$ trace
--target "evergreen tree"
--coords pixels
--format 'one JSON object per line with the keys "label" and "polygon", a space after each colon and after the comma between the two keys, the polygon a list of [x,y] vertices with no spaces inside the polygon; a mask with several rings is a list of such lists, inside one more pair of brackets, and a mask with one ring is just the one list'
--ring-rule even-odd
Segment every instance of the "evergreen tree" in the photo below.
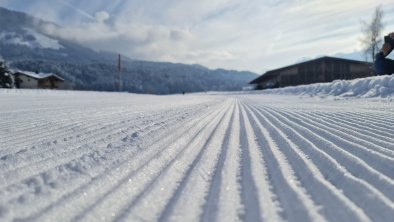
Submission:
{"label": "evergreen tree", "polygon": [[8,68],[4,62],[0,61],[0,88],[12,88],[12,81],[11,74]]}

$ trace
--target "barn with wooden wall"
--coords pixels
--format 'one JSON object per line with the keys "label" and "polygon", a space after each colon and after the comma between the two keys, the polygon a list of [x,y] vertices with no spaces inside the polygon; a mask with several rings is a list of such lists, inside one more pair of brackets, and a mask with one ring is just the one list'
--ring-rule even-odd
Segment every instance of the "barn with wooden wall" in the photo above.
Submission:
{"label": "barn with wooden wall", "polygon": [[256,85],[255,89],[261,89],[282,87],[308,84],[322,82],[329,82],[340,79],[353,79],[366,77],[375,75],[371,63],[332,57],[324,57],[304,62],[281,68],[269,71],[249,83]]}

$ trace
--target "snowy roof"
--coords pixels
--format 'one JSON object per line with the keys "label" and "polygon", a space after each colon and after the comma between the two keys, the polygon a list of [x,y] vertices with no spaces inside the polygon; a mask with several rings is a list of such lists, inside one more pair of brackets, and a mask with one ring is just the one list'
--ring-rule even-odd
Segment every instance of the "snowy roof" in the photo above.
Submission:
{"label": "snowy roof", "polygon": [[64,81],[64,79],[57,75],[52,73],[38,73],[27,71],[16,70],[12,70],[15,76],[16,75],[23,75],[28,76],[35,79],[44,79],[52,76],[62,81]]}

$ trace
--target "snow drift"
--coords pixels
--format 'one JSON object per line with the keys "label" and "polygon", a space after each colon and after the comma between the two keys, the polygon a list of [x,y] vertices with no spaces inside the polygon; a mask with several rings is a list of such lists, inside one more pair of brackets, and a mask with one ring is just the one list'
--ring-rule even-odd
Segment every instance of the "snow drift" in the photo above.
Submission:
{"label": "snow drift", "polygon": [[263,93],[282,94],[291,95],[310,96],[327,97],[346,98],[350,97],[363,98],[390,98],[394,97],[394,75],[383,75],[385,76],[380,76],[350,80],[337,80],[330,83],[319,83],[315,84],[305,85],[275,89],[264,90]]}

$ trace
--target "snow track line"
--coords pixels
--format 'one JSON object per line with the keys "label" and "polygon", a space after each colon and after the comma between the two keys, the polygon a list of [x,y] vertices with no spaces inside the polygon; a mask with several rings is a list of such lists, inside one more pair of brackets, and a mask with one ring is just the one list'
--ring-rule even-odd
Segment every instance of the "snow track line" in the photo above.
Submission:
{"label": "snow track line", "polygon": [[[34,172],[40,173],[48,169],[53,168],[53,166],[48,167],[48,162],[56,163],[58,167],[63,164],[79,158],[84,155],[90,152],[94,152],[96,149],[89,145],[83,145],[85,146],[80,146],[76,148],[66,150],[62,152],[41,160],[35,162],[31,162],[29,165],[23,166],[13,169],[9,169],[8,171],[2,172],[2,176],[8,185],[12,181],[16,181],[18,177],[15,177],[16,174],[20,177],[21,173],[17,172],[24,172],[28,173],[32,170],[31,167],[35,168]],[[108,129],[110,130],[105,133],[100,132],[100,136],[98,135],[93,135],[89,138],[92,138],[92,141],[84,140],[84,144],[94,144],[98,141],[101,141],[102,135],[111,135],[112,129]],[[167,121],[175,120],[180,113],[175,114],[168,117]],[[147,125],[145,129],[149,129],[152,125]],[[124,137],[123,132],[119,137]],[[2,184],[0,179],[0,181],[0,187]],[[100,139],[94,139],[98,137]],[[111,138],[112,141],[115,138]],[[122,129],[118,132],[123,131]],[[146,121],[145,119],[141,121]],[[112,135],[119,134],[116,133]]]}
{"label": "snow track line", "polygon": [[[90,129],[97,130],[106,126],[101,126],[102,122],[96,122],[100,120],[104,121],[109,119],[102,118],[104,119],[85,119],[81,121],[77,119],[72,121],[78,121],[71,124],[63,126],[60,128],[55,128],[53,131],[52,128],[44,128],[37,130],[36,128],[34,134],[29,134],[33,137],[26,138],[20,140],[16,143],[9,143],[9,147],[23,147],[19,149],[25,148],[26,144],[30,144],[32,140],[36,139],[37,140],[45,141],[47,144],[47,138],[52,138],[55,136],[62,137],[66,139],[65,135],[75,134],[78,129],[82,132],[88,133]],[[58,122],[56,125],[50,124],[50,126],[54,127],[62,122]],[[116,125],[116,123],[112,123],[107,126],[112,126]],[[63,132],[59,136],[58,132]],[[12,140],[16,140],[14,137]],[[52,140],[48,142],[52,142]]]}
{"label": "snow track line", "polygon": [[[379,171],[369,165],[362,159],[350,152],[338,146],[326,138],[318,134],[310,128],[302,125],[298,119],[294,119],[286,113],[281,113],[278,111],[274,112],[271,112],[271,114],[276,115],[280,115],[281,119],[284,120],[296,128],[299,129],[298,132],[303,135],[309,140],[314,143],[319,145],[323,151],[334,157],[337,161],[341,161],[341,164],[344,164],[347,168],[351,169],[354,175],[361,177],[367,175],[372,178],[371,182],[375,181],[384,181],[387,185],[389,187],[394,185],[394,181],[389,177],[383,174]],[[260,109],[265,109],[260,106],[256,107]],[[365,170],[361,172],[360,171],[363,167]]]}
{"label": "snow track line", "polygon": [[243,213],[241,217],[243,221],[261,221],[262,219],[260,209],[260,205],[257,195],[256,197],[257,188],[253,179],[252,171],[251,166],[250,148],[248,142],[244,139],[247,138],[245,127],[245,116],[243,108],[242,111],[242,115],[240,115],[240,131],[239,135],[240,139],[241,157],[241,161],[240,170],[241,174],[239,179],[241,184],[241,189],[242,205],[244,206]]}
{"label": "snow track line", "polygon": [[[255,181],[252,183],[256,185],[256,190],[254,194],[250,192],[250,195],[257,195],[258,200],[258,205],[253,207],[260,207],[260,209],[255,211],[256,213],[260,212],[261,216],[260,220],[265,221],[283,221],[283,218],[281,217],[282,209],[275,193],[269,180],[269,177],[265,163],[260,150],[256,142],[256,136],[253,131],[251,120],[249,118],[244,104],[240,102],[242,109],[242,118],[244,122],[244,127],[242,127],[244,130],[246,135],[241,135],[242,147],[248,147],[248,154],[245,153],[244,155],[249,155],[250,161],[248,158],[246,161],[250,162],[250,166],[251,178]],[[258,217],[256,215],[255,218],[251,217],[245,217],[246,221],[256,221]],[[253,210],[250,205],[255,203],[251,203],[247,206],[243,205],[249,210]],[[246,185],[244,189],[248,189],[247,184]],[[247,199],[242,202],[246,203]]]}
{"label": "snow track line", "polygon": [[[126,217],[129,207],[134,207],[140,200],[143,194],[145,199],[151,189],[156,186],[160,178],[173,180],[173,176],[166,178],[164,175],[171,169],[177,166],[176,162],[179,162],[182,157],[186,155],[185,153],[189,153],[193,152],[193,144],[200,143],[198,138],[204,133],[206,128],[213,124],[213,127],[217,121],[221,121],[225,115],[221,114],[225,110],[221,110],[217,115],[213,116],[214,120],[210,122],[202,128],[194,135],[188,141],[185,147],[179,147],[180,149],[175,156],[169,159],[164,154],[159,158],[167,158],[168,160],[162,166],[154,162],[160,162],[158,159],[151,163],[149,162],[142,167],[133,177],[128,177],[128,180],[132,179],[132,180],[141,184],[140,180],[146,181],[143,187],[137,190],[136,188],[130,189],[131,183],[121,183],[107,195],[99,201],[96,201],[96,203],[86,211],[78,216],[74,219],[83,221],[88,220],[96,220],[95,216],[97,213],[112,207],[112,212],[117,211],[116,215],[121,215],[115,218],[115,215],[101,215],[108,220],[121,220],[122,216]],[[138,179],[138,175],[144,176],[145,172],[150,172],[151,178]],[[127,198],[122,198],[124,193],[128,193]],[[146,212],[152,213],[152,209]],[[167,190],[170,187],[166,186]],[[171,144],[167,145],[171,147]]]}
{"label": "snow track line", "polygon": [[[142,118],[133,116],[133,112],[132,114],[127,113],[127,110],[123,111],[123,113],[108,114],[94,117],[90,117],[86,118],[84,117],[71,120],[74,122],[74,123],[61,127],[61,129],[57,129],[54,131],[48,128],[40,129],[43,131],[41,132],[35,129],[35,134],[30,135],[35,135],[39,138],[44,138],[44,144],[48,143],[53,141],[53,139],[48,141],[46,138],[51,138],[57,136],[60,141],[67,135],[76,133],[76,129],[79,129],[80,133],[88,134],[88,133],[96,131],[101,129],[108,128],[112,129],[116,127],[113,127],[120,124],[126,125],[133,121],[133,118],[128,120],[128,117],[133,117],[137,119],[137,120]],[[30,137],[23,140],[19,140],[18,143],[13,143],[7,145],[10,147],[21,146],[23,147],[19,149],[21,149],[33,139]],[[108,124],[105,123],[108,122],[107,116],[111,116],[122,117],[114,119],[114,120],[119,122]],[[153,113],[152,116],[159,116],[160,112],[156,113]],[[62,132],[64,133],[59,135],[55,133],[55,132]],[[64,135],[65,129],[68,134]],[[5,151],[0,150],[0,153],[3,153]],[[55,126],[60,124],[60,122],[55,124]],[[192,107],[188,110],[193,110]],[[168,111],[172,112],[172,110],[168,110]],[[64,127],[70,128],[68,129]]]}
{"label": "snow track line", "polygon": [[[116,124],[111,124],[104,127],[100,126],[84,133],[90,136],[86,136],[88,137],[83,136],[79,138],[79,145],[82,141],[85,144],[94,144],[100,141],[104,138],[110,138],[110,140],[117,140],[112,136],[124,137],[124,132],[131,130],[135,128],[140,130],[141,126],[140,125],[144,126],[144,122],[148,121],[153,123],[158,120],[162,122],[162,116],[155,113],[153,120],[150,115],[148,119],[141,119],[134,124],[138,124],[138,127],[133,126],[135,125],[130,126],[130,122],[122,121],[118,122],[120,123],[126,122],[122,125]],[[64,146],[64,148],[59,148],[54,145],[54,149],[57,149],[52,152],[47,152],[44,154],[49,155],[48,158],[52,157],[56,157],[56,155],[61,155],[62,153],[66,153],[76,148],[67,148],[70,147],[74,147],[77,145],[72,143],[67,143],[63,144],[59,143],[60,146]],[[174,120],[181,115],[179,114],[191,112],[187,110],[181,110],[183,111],[171,114],[167,117],[169,121]],[[145,127],[149,127],[150,125],[145,124]],[[39,157],[43,158],[42,153]],[[31,160],[31,153],[29,153]],[[194,111],[198,113],[198,110]],[[30,163],[34,163],[32,160]]]}
{"label": "snow track line", "polygon": [[[390,178],[394,178],[394,159],[386,156],[373,150],[371,150],[364,146],[359,145],[351,141],[344,139],[340,136],[330,132],[330,128],[324,126],[324,125],[311,121],[305,117],[300,117],[296,114],[291,116],[290,115],[279,110],[276,109],[272,111],[281,113],[298,124],[304,126],[310,129],[314,129],[314,131],[319,132],[320,136],[328,140],[336,146],[351,153],[364,161],[369,165]],[[269,107],[265,107],[266,109]]]}
{"label": "snow track line", "polygon": [[[394,193],[393,191],[394,181],[388,177],[382,174],[368,165],[362,160],[348,152],[339,148],[326,139],[321,137],[313,131],[289,119],[289,118],[282,114],[271,112],[270,114],[276,118],[284,126],[292,130],[290,135],[301,138],[302,143],[302,147],[308,148],[312,145],[315,149],[307,149],[313,152],[318,152],[317,157],[327,157],[330,162],[336,166],[331,173],[338,173],[334,169],[338,169],[343,172],[343,175],[347,176],[351,175],[359,179],[364,180],[368,183],[376,187],[380,192],[384,192],[393,202],[394,198]],[[339,177],[338,176],[326,176],[330,179]],[[315,163],[323,163],[319,161]],[[262,110],[262,107],[257,109]],[[342,170],[343,167],[345,171]]]}
{"label": "snow track line", "polygon": [[[193,220],[193,218],[200,218],[202,221],[202,215],[205,211],[207,203],[214,179],[218,172],[216,167],[223,158],[223,152],[227,147],[227,140],[229,137],[229,133],[231,121],[234,117],[238,104],[234,101],[231,110],[225,114],[224,119],[216,127],[213,132],[209,135],[207,140],[200,152],[184,175],[185,175],[181,182],[163,210],[161,211],[161,215],[159,221],[178,221]],[[127,217],[125,218],[127,222]]]}
{"label": "snow track line", "polygon": [[332,123],[332,121],[321,117],[317,118],[313,113],[303,114],[299,112],[293,112],[305,118],[308,117],[308,119],[316,123],[319,123],[325,126],[329,129],[334,132],[338,132],[337,135],[341,135],[342,138],[349,140],[360,145],[362,145],[372,149],[388,157],[394,158],[394,143],[390,143],[379,140],[374,137],[369,136],[364,133],[358,133],[359,129],[354,129],[348,130],[347,126],[343,126],[339,123]]}
{"label": "snow track line", "polygon": [[[338,186],[338,190],[334,191],[338,194],[342,195],[340,190],[343,190],[344,194],[348,196],[350,199],[355,200],[355,203],[359,204],[361,203],[362,208],[373,220],[384,221],[389,221],[390,218],[394,217],[394,204],[376,188],[365,182],[348,174],[348,172],[344,171],[341,166],[332,166],[332,160],[330,164],[322,164],[323,161],[321,153],[317,154],[309,153],[308,158],[305,157],[304,160],[313,160],[317,159],[318,166],[321,171],[320,174],[315,165],[312,175],[317,173],[327,185],[327,183],[323,178],[335,178],[340,181],[345,181],[340,183],[333,181],[333,185]],[[271,118],[276,124],[286,126],[281,128],[283,137],[288,136],[293,139],[289,143],[303,141],[307,141],[300,144],[300,147],[304,147],[305,152],[312,144],[310,142],[299,134],[295,133],[289,124],[285,124],[274,117],[272,113],[264,111],[265,114],[261,114],[267,118]],[[338,217],[338,212],[340,212],[347,208],[339,208],[328,214],[330,216]],[[325,194],[323,189],[318,189],[319,193],[315,193],[315,197],[321,198],[322,194]],[[336,201],[330,200],[325,206],[332,207],[331,205]],[[347,209],[357,210],[353,205]],[[377,207],[372,210],[368,207],[373,205]],[[346,221],[355,221],[348,218],[342,218]],[[302,157],[306,155],[300,152],[299,156]],[[371,198],[371,193],[373,193],[375,198]],[[339,168],[343,173],[338,174]],[[315,145],[313,151],[316,151],[317,147]],[[297,166],[302,166],[302,164],[294,164]],[[313,182],[313,180],[304,180],[309,182]],[[316,183],[312,188],[317,188]],[[292,147],[298,147],[295,143]],[[292,157],[289,153],[286,157]],[[310,191],[314,191],[314,189],[307,189]],[[335,220],[335,218],[330,218],[330,220]],[[295,139],[294,137],[298,137],[300,139]],[[337,214],[335,214],[336,210]]]}
{"label": "snow track line", "polygon": [[394,107],[392,102],[362,99],[336,101],[325,99],[314,99],[275,95],[229,94],[224,95],[146,96],[123,94],[92,93],[78,92],[71,95],[54,92],[39,94],[13,95],[11,90],[10,95],[0,98],[6,106],[0,107],[0,115],[5,118],[0,120],[0,221],[117,221],[205,221],[373,221],[391,222],[394,217]]}
{"label": "snow track line", "polygon": [[368,128],[368,129],[379,130],[379,132],[387,132],[387,130],[392,131],[394,132],[394,129],[387,128],[387,126],[389,126],[393,123],[394,125],[394,119],[390,121],[390,114],[386,115],[384,118],[380,119],[377,114],[372,112],[366,113],[359,109],[358,109],[351,112],[338,112],[330,114],[326,113],[328,115],[332,115],[339,119],[347,121],[351,123],[354,123],[360,126]]}
{"label": "snow track line", "polygon": [[315,117],[324,119],[324,121],[341,126],[349,130],[352,130],[356,132],[360,135],[362,136],[366,136],[369,138],[374,140],[374,143],[377,143],[384,144],[383,147],[388,145],[389,146],[393,146],[391,150],[394,150],[394,139],[388,136],[389,134],[386,136],[381,135],[387,133],[380,131],[376,131],[375,129],[363,126],[357,122],[351,122],[339,117],[336,115],[328,115],[327,113],[319,112],[317,113],[309,113]]}
{"label": "snow track line", "polygon": [[[249,120],[245,114],[243,109],[239,101],[237,101],[238,108],[230,121],[232,126],[227,129],[226,137],[222,146],[222,151],[213,175],[203,213],[200,218],[201,221],[211,221],[226,220],[222,217],[218,217],[218,212],[221,208],[224,215],[226,210],[220,207],[219,200],[221,194],[225,194],[232,190],[227,187],[223,182],[224,171],[225,163],[232,161],[229,157],[227,151],[235,144],[230,142],[230,138],[239,138],[239,149],[241,149],[238,159],[240,163],[239,173],[238,179],[233,178],[240,183],[239,188],[243,188],[241,193],[237,195],[240,199],[243,208],[239,213],[238,218],[247,221],[255,221],[268,220],[283,221],[279,215],[281,210],[275,194],[272,192],[267,173],[264,165],[261,161],[258,148],[254,140],[254,135]],[[247,185],[254,186],[255,190],[249,190]],[[238,124],[242,120],[244,126]],[[245,174],[251,176],[246,179]],[[221,201],[227,205],[231,203]],[[227,212],[232,212],[231,207]],[[242,111],[242,118],[239,117]],[[233,200],[229,201],[236,204]],[[235,205],[232,209],[237,208]],[[249,199],[252,194],[254,196]],[[238,128],[238,131],[233,130]],[[230,216],[228,219],[231,220]]]}
{"label": "snow track line", "polygon": [[[113,185],[115,185],[120,179],[115,179],[113,182],[111,178],[124,178],[129,170],[133,174],[138,171],[134,170],[140,168],[147,164],[145,160],[147,159],[153,160],[161,155],[162,152],[166,150],[160,151],[162,150],[154,151],[160,147],[164,147],[173,141],[174,137],[164,137],[163,140],[157,140],[154,144],[150,146],[150,149],[145,149],[145,151],[133,157],[137,162],[130,161],[130,159],[120,163],[118,167],[113,167],[112,170],[108,171],[101,175],[96,177],[97,178],[86,184],[76,190],[72,190],[71,193],[67,194],[57,203],[49,206],[38,214],[30,218],[41,218],[40,221],[46,218],[51,221],[51,217],[54,217],[57,212],[71,211],[68,213],[60,215],[64,218],[70,218],[72,214],[88,209],[89,205],[89,200],[92,201],[97,197],[91,193],[93,192],[97,194],[97,191],[106,193],[106,190],[111,190]],[[199,130],[195,127],[201,127],[201,119],[194,119],[194,121],[188,123],[186,129],[193,130]],[[75,209],[71,209],[66,206],[70,204],[70,200],[75,203],[74,207],[78,208],[78,212],[74,212]],[[212,110],[203,118],[207,118],[219,112],[217,110]],[[185,133],[180,127],[178,131],[172,132],[176,135]],[[99,182],[104,180],[104,181],[111,182],[104,187]],[[91,195],[88,195],[89,199],[82,197],[86,193]],[[122,168],[128,170],[121,170]]]}
{"label": "snow track line", "polygon": [[[64,115],[64,117],[61,115],[53,115],[59,118],[55,122],[49,121],[45,119],[45,117],[40,115],[40,119],[35,118],[35,122],[29,122],[29,125],[34,125],[28,128],[22,125],[18,125],[16,126],[22,130],[16,131],[14,129],[14,136],[10,140],[5,142],[11,145],[20,145],[18,144],[25,141],[22,139],[32,139],[30,138],[26,138],[22,136],[24,132],[30,132],[34,129],[34,134],[29,134],[32,136],[37,136],[37,138],[41,138],[46,135],[42,133],[48,132],[53,133],[49,129],[53,128],[57,130],[59,129],[56,126],[62,123],[66,123],[70,120],[68,115]],[[100,120],[107,120],[109,116],[120,116],[125,114],[130,115],[130,113],[126,110],[114,113],[107,113],[99,114],[95,113],[90,115],[85,114],[72,120],[77,121],[78,125],[75,127],[80,127],[84,126],[88,122]],[[75,123],[71,123],[73,124],[63,125],[62,129],[68,127],[75,125]],[[19,143],[14,144],[10,142],[16,141]],[[73,112],[72,117],[77,116]],[[68,129],[72,131],[74,127]],[[48,134],[51,135],[53,134]]]}
{"label": "snow track line", "polygon": [[[389,133],[390,129],[390,123],[386,122],[386,123],[385,127],[381,128],[377,128],[375,127],[371,124],[366,124],[366,119],[364,118],[356,118],[345,115],[341,113],[329,113],[324,111],[320,111],[316,112],[314,111],[309,113],[313,114],[315,118],[322,118],[331,122],[338,121],[337,123],[341,125],[342,126],[353,129],[357,129],[362,134],[366,134],[371,136],[372,137],[380,137],[383,139],[387,140],[394,141],[390,136],[391,134]],[[375,115],[371,114],[370,119],[374,119]],[[358,113],[357,109],[354,113]],[[299,113],[303,113],[298,111],[297,111]],[[394,130],[393,128],[393,132],[394,134]],[[289,110],[288,107],[287,110]]]}
{"label": "snow track line", "polygon": [[[131,116],[139,110],[131,110],[134,112],[130,112],[127,106],[126,107],[122,106],[123,107],[117,108],[121,110],[120,111],[113,108],[108,109],[109,108],[104,108],[105,109],[97,114],[97,110],[92,110],[81,112],[77,111],[75,115],[74,111],[67,113],[59,114],[53,115],[54,120],[56,120],[56,124],[65,122],[67,123],[71,117],[78,117],[72,120],[80,123],[79,127],[83,126],[88,123],[99,120],[104,120],[101,122],[105,122],[108,118],[113,116],[118,117],[122,117],[124,120],[124,116]],[[48,132],[47,127],[43,128],[40,124],[44,120],[45,116],[43,118],[41,114],[37,116],[39,117],[35,117],[35,121],[39,124],[31,127],[36,133],[38,135],[42,137],[42,133]],[[52,122],[47,123],[47,121],[44,121],[45,126],[53,126]],[[39,127],[42,132],[38,132],[37,127]],[[106,113],[107,109],[108,110],[112,111],[110,113]],[[78,116],[77,114],[81,113],[84,115]],[[196,106],[203,104],[193,105]],[[41,118],[38,121],[37,118]],[[33,125],[30,122],[29,125]],[[21,134],[16,134],[17,136]],[[52,116],[49,117],[52,118]],[[194,107],[189,107],[192,108]]]}
{"label": "snow track line", "polygon": [[[209,184],[211,174],[220,152],[223,148],[223,139],[227,134],[223,132],[227,129],[228,134],[230,116],[234,116],[234,111],[228,112],[217,126],[215,130],[215,134],[209,138],[205,145],[200,152],[204,152],[192,162],[197,162],[193,170],[189,174],[185,173],[186,176],[183,178],[182,182],[190,178],[182,193],[187,193],[192,195],[182,195],[175,204],[181,208],[180,212],[173,212],[172,214],[177,216],[169,215],[171,217],[188,219],[185,218],[198,218],[201,210],[201,206],[205,201],[204,197]],[[141,202],[145,194],[152,190],[159,178],[165,178],[169,170],[169,168],[153,181],[140,193],[136,199],[132,201],[118,217],[113,221],[122,221],[127,220],[128,217],[132,217],[133,213],[131,209],[135,208],[139,202]],[[235,104],[232,104],[231,110],[235,110]],[[178,190],[182,189],[180,184]],[[193,164],[189,167],[193,169]],[[178,207],[174,207],[173,209],[178,209]],[[173,202],[169,200],[168,203]]]}
{"label": "snow track line", "polygon": [[[394,120],[392,116],[392,111],[384,111],[382,114],[381,111],[373,112],[371,112],[371,110],[376,111],[376,109],[372,108],[371,109],[367,109],[369,110],[365,112],[360,112],[356,114],[351,112],[348,113],[352,116],[359,117],[366,117],[366,119],[370,120],[373,122],[377,122],[381,123],[385,125],[387,122],[392,123],[394,124]],[[376,117],[376,121],[371,120],[371,113],[373,113]]]}
{"label": "snow track line", "polygon": [[[110,116],[115,116],[113,115],[121,116],[125,114],[131,114],[139,112],[139,107],[135,108],[127,104],[114,107],[109,106],[109,104],[103,104],[105,105],[98,104],[94,104],[88,103],[88,105],[93,105],[93,107],[85,107],[86,104],[83,104],[84,109],[75,109],[78,107],[72,106],[67,106],[59,108],[57,107],[50,107],[46,109],[42,109],[29,111],[22,110],[13,114],[13,117],[19,115],[24,117],[24,121],[17,124],[22,130],[27,129],[28,126],[37,127],[43,124],[41,121],[47,119],[47,117],[53,118],[58,121],[67,122],[69,116],[73,117],[77,116],[80,120],[88,120],[99,117]],[[10,120],[8,126],[15,126],[15,121]],[[48,114],[43,117],[42,113]],[[37,125],[31,126],[34,124],[39,124]],[[13,119],[12,117],[8,119]],[[7,115],[7,113],[4,114]]]}
{"label": "snow track line", "polygon": [[[319,212],[321,212],[325,218],[331,221],[339,220],[340,221],[369,221],[369,219],[364,212],[348,199],[338,190],[331,184],[326,181],[323,175],[312,161],[303,153],[298,145],[288,138],[290,135],[285,133],[278,127],[277,123],[272,122],[269,118],[269,113],[263,114],[255,108],[249,108],[251,112],[257,114],[261,124],[265,125],[267,129],[271,134],[273,138],[280,148],[280,149],[287,158],[287,160],[294,170],[295,175],[299,178],[300,182],[313,201],[320,207]],[[345,208],[348,211],[344,211]]]}
{"label": "snow track line", "polygon": [[213,171],[212,176],[210,179],[210,183],[209,188],[207,192],[206,200],[202,208],[203,210],[199,220],[204,221],[218,221],[217,214],[219,207],[219,199],[223,177],[222,179],[222,173],[224,169],[224,165],[227,155],[228,150],[230,146],[230,138],[234,135],[233,129],[236,110],[238,106],[238,102],[232,112],[230,121],[221,145],[220,151],[218,155],[217,161]]}
{"label": "snow track line", "polygon": [[375,119],[377,115],[374,115],[375,118],[371,118],[371,115],[364,115],[363,113],[357,112],[357,114],[351,113],[337,113],[338,116],[352,120],[361,124],[367,127],[369,127],[373,129],[378,130],[383,133],[387,133],[389,132],[394,134],[394,129],[387,128],[387,127],[391,122],[394,126],[394,122],[387,121],[389,116],[387,116],[385,120],[383,120]]}
{"label": "snow track line", "polygon": [[253,112],[248,112],[249,119],[254,120],[255,124],[252,125],[256,135],[262,135],[256,137],[261,150],[264,161],[267,165],[268,173],[272,182],[274,190],[283,209],[282,215],[285,220],[294,221],[308,221],[312,220],[319,221],[325,221],[324,217],[320,214],[319,209],[314,203],[301,185],[300,182],[294,174],[294,172],[283,154],[268,130],[265,128]]}
{"label": "snow track line", "polygon": [[218,208],[213,216],[219,220],[228,221],[240,221],[239,215],[243,212],[243,209],[240,191],[241,186],[239,182],[240,174],[241,155],[240,144],[240,139],[239,135],[240,129],[240,125],[239,106],[237,103],[237,109],[234,110],[234,117],[232,121],[231,128],[232,135],[230,137],[223,165],[223,169],[220,173],[221,178],[219,191],[217,203]]}
{"label": "snow track line", "polygon": [[[299,135],[300,138],[303,138],[312,144],[317,149],[315,150],[326,154],[346,168],[349,173],[370,183],[378,187],[380,191],[385,191],[389,196],[391,193],[391,199],[394,200],[394,180],[391,179],[367,164],[361,159],[351,153],[336,146],[329,141],[325,138],[319,135],[312,130],[300,125],[295,121],[290,119],[285,115],[278,112],[271,112],[270,114],[281,122],[281,125],[287,124],[285,128],[290,128]],[[260,106],[259,110],[264,111]],[[291,135],[295,135],[292,132]]]}
{"label": "snow track line", "polygon": [[[186,167],[180,175],[183,176],[178,182],[174,191],[171,197],[165,202],[167,202],[157,219],[159,221],[182,221],[185,216],[191,216],[186,212],[176,212],[175,210],[177,206],[183,206],[186,204],[197,204],[192,202],[199,200],[188,200],[187,196],[182,196],[186,193],[190,193],[191,186],[194,186],[198,184],[195,178],[201,177],[202,173],[199,169],[202,169],[203,166],[209,165],[213,166],[215,159],[211,159],[208,164],[202,165],[202,158],[207,156],[205,156],[207,149],[211,148],[212,149],[214,145],[220,147],[221,144],[213,144],[216,142],[213,140],[219,137],[219,141],[223,140],[224,134],[223,124],[227,121],[232,114],[227,112],[227,114],[223,114],[218,122],[212,122],[212,128],[207,132],[201,133],[201,137],[196,141],[199,141],[197,145],[199,149],[196,149],[196,155],[191,157],[191,159],[186,158],[183,162],[180,158],[178,161],[184,163]],[[204,192],[200,192],[200,199],[196,193],[191,194],[196,197],[191,199],[199,199],[200,201],[204,199],[203,196]],[[168,174],[168,176],[162,175],[163,180],[172,180]],[[188,213],[196,214],[197,213],[192,211]],[[196,207],[203,204],[200,202]],[[138,209],[138,204],[134,207]],[[148,201],[144,200],[142,203]],[[234,108],[230,109],[234,111]],[[206,158],[204,162],[207,160]],[[167,171],[163,173],[167,173]],[[193,216],[197,216],[198,214]],[[178,169],[179,172],[179,166]]]}

